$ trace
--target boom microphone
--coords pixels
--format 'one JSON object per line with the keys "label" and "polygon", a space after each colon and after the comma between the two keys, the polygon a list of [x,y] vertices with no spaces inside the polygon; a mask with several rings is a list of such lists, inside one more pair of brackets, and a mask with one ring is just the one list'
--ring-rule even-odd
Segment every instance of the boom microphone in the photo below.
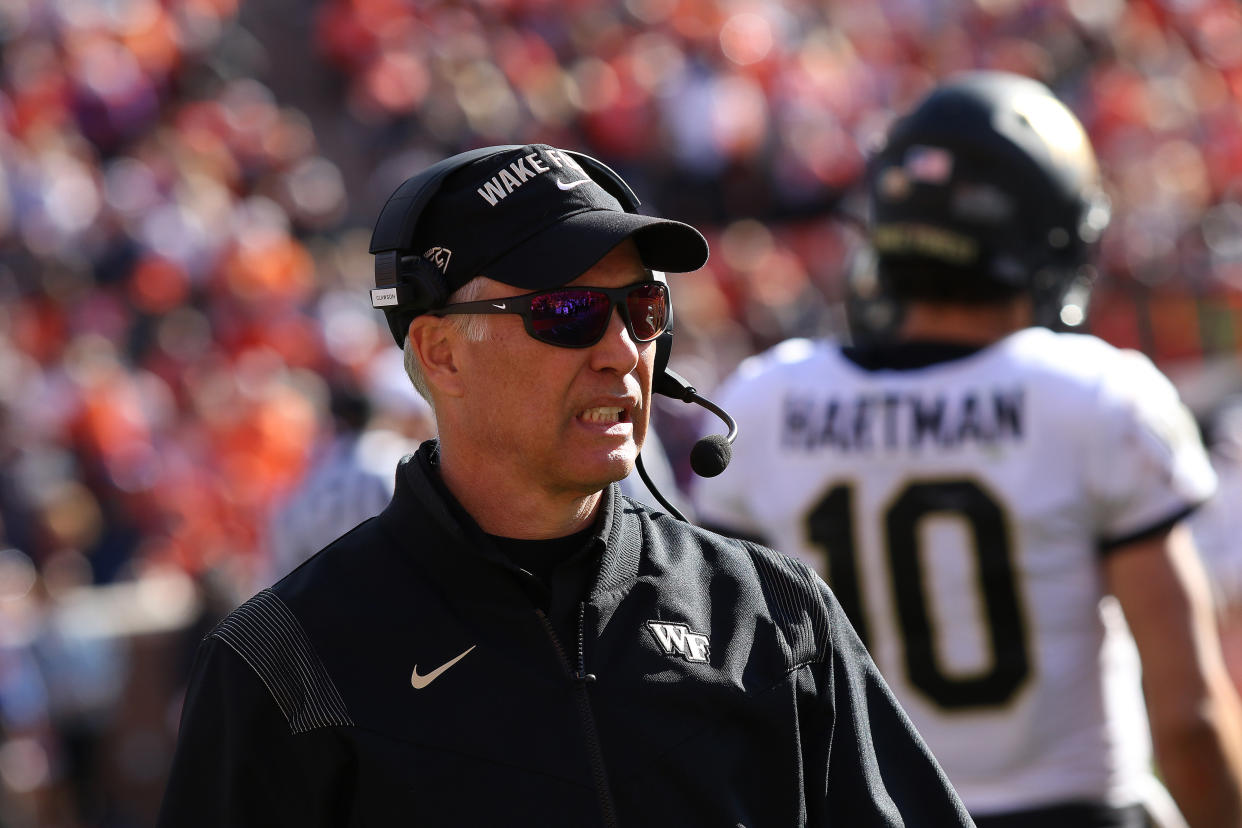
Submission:
{"label": "boom microphone", "polygon": [[727,438],[721,435],[710,435],[697,441],[693,447],[689,457],[692,470],[701,477],[715,477],[724,471],[731,459],[731,445]]}
{"label": "boom microphone", "polygon": [[[653,380],[652,392],[706,408],[722,420],[728,427],[727,435],[710,435],[697,441],[691,451],[690,458],[692,470],[701,477],[714,477],[723,472],[731,459],[731,446],[738,433],[736,421],[723,409],[710,400],[698,394],[696,389],[682,377],[666,367]],[[647,475],[640,456],[636,462],[637,471],[649,490],[674,517],[686,521],[686,517],[662,496]]]}
{"label": "boom microphone", "polygon": [[722,420],[728,427],[727,435],[710,435],[697,441],[691,452],[691,466],[695,473],[702,477],[714,477],[723,472],[731,459],[731,446],[736,438],[738,431],[736,422],[724,409],[697,393],[697,389],[682,377],[666,366],[660,376],[653,381],[653,392],[689,403],[696,404],[710,411]]}

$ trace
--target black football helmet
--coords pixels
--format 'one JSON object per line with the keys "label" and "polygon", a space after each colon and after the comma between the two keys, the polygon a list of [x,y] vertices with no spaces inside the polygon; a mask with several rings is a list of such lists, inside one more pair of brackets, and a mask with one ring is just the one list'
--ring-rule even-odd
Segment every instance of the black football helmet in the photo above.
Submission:
{"label": "black football helmet", "polygon": [[[869,235],[882,290],[898,302],[908,299],[991,301],[1025,291],[1034,297],[1038,323],[1057,326],[1081,323],[1091,280],[1090,253],[1111,217],[1092,148],[1080,121],[1041,82],[1005,72],[979,71],[958,75],[933,90],[914,110],[894,123],[883,146],[868,165],[867,180],[870,208]],[[1068,312],[1067,300],[1079,308]]]}

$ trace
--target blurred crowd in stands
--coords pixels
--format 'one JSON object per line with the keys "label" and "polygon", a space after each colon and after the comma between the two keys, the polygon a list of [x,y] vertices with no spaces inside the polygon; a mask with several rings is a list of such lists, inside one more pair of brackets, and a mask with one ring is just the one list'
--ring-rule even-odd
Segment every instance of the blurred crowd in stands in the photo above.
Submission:
{"label": "blurred crowd in stands", "polygon": [[[365,399],[368,418],[353,421],[349,449],[359,464],[389,479],[396,458],[435,430],[425,406],[408,385],[381,316],[368,306],[370,226],[390,191],[431,161],[474,146],[538,141],[585,150],[617,168],[653,210],[703,227],[714,253],[703,273],[676,280],[678,370],[707,391],[742,358],[792,334],[846,334],[847,300],[861,245],[858,177],[888,120],[945,74],[977,66],[1015,70],[1048,82],[1083,119],[1098,150],[1114,208],[1088,328],[1118,345],[1141,348],[1167,369],[1186,364],[1213,378],[1186,394],[1205,424],[1242,387],[1234,362],[1242,339],[1242,10],[1231,0],[519,0],[0,0],[0,827],[135,828],[151,824],[191,650],[209,622],[276,575],[267,535],[278,511],[343,432],[329,402],[345,395]],[[679,478],[696,425],[674,402],[657,411],[657,423]],[[1237,533],[1204,522],[1220,539],[1212,556],[1225,599],[1242,593]],[[1235,406],[1219,427],[1221,468],[1235,476],[1242,435]]]}

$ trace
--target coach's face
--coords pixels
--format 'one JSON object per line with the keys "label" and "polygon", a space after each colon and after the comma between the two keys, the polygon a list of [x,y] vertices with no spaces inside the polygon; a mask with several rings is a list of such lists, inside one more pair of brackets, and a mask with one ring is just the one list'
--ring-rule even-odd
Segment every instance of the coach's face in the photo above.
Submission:
{"label": "coach's face", "polygon": [[[461,368],[468,397],[463,404],[464,433],[482,457],[494,458],[488,467],[497,473],[514,475],[517,482],[541,487],[550,494],[589,495],[628,475],[643,443],[648,425],[655,342],[636,343],[629,335],[621,315],[614,308],[604,339],[589,348],[573,349],[544,344],[528,336],[518,315],[488,316],[491,335],[483,342],[465,343]],[[632,241],[626,240],[569,285],[618,287],[650,278]],[[524,292],[495,282],[481,298],[496,299]]]}

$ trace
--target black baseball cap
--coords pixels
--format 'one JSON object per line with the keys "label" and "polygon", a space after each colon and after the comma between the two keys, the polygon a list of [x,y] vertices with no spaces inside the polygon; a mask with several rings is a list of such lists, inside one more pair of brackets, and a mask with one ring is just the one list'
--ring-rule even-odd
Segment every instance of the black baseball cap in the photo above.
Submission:
{"label": "black baseball cap", "polygon": [[596,160],[541,144],[502,148],[450,173],[423,210],[414,229],[411,251],[432,262],[445,276],[450,293],[480,275],[529,291],[564,285],[581,275],[624,239],[633,238],[645,267],[664,272],[688,272],[702,267],[709,257],[708,244],[700,232],[686,223],[628,212],[614,192],[638,204],[623,181]]}

